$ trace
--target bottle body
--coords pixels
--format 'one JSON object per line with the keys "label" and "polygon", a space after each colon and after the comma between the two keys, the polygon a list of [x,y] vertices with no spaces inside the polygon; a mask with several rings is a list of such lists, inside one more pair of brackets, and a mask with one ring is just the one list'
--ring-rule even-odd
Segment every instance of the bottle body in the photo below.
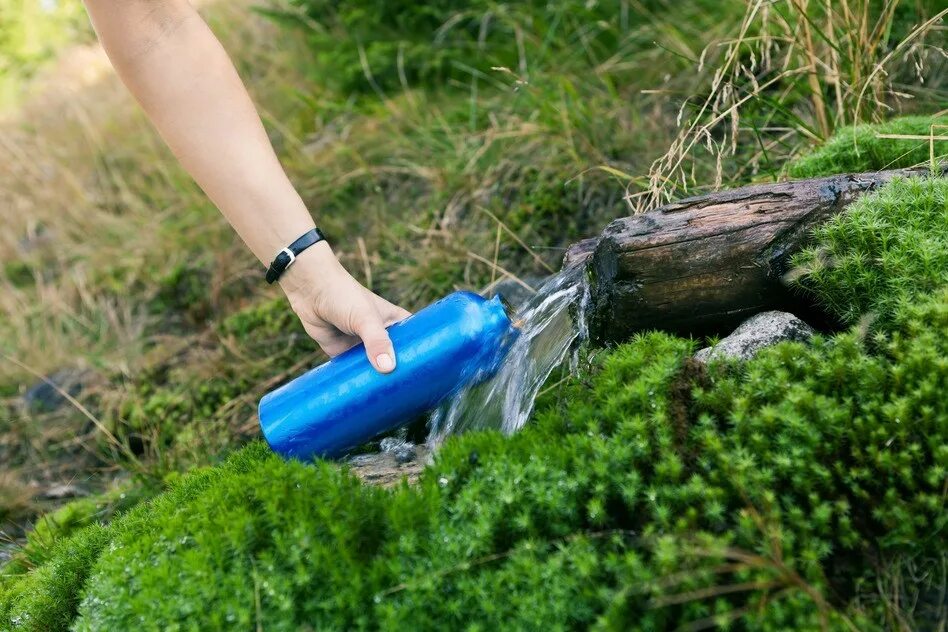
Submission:
{"label": "bottle body", "polygon": [[264,435],[274,451],[286,457],[308,459],[316,456],[333,457],[338,456],[379,434],[410,422],[468,385],[484,380],[496,372],[517,333],[498,298],[488,300],[469,292],[455,292],[388,329],[397,355],[396,369],[388,374],[379,374],[370,364],[361,344],[265,395],[260,401],[259,416]]}

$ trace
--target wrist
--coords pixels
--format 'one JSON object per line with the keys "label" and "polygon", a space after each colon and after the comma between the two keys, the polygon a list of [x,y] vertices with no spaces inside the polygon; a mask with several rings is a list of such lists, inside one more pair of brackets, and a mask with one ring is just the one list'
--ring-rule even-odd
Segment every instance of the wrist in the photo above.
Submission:
{"label": "wrist", "polygon": [[312,217],[300,200],[295,204],[276,199],[263,202],[252,199],[248,204],[254,207],[265,206],[269,209],[265,215],[261,214],[259,225],[241,227],[248,231],[253,231],[244,239],[264,265],[269,267],[281,250],[288,247],[301,237],[316,227]]}
{"label": "wrist", "polygon": [[327,280],[340,273],[345,272],[329,245],[326,241],[321,241],[307,249],[297,256],[294,262],[280,277],[279,283],[285,294],[290,298],[303,294],[309,294]]}

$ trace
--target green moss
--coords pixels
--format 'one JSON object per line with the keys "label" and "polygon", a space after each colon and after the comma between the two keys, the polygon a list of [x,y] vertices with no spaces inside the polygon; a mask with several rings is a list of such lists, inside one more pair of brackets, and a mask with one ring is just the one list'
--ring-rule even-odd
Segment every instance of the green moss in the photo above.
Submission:
{"label": "green moss", "polygon": [[84,593],[88,576],[102,553],[114,544],[119,537],[132,538],[146,530],[153,528],[155,518],[165,513],[173,513],[176,506],[192,500],[210,485],[215,478],[246,469],[255,452],[245,451],[217,471],[199,470],[175,482],[169,491],[152,501],[140,504],[106,526],[95,524],[84,528],[69,538],[58,543],[45,563],[27,574],[0,574],[0,624],[1,628],[43,632],[68,628],[75,617],[78,604]]}
{"label": "green moss", "polygon": [[75,500],[41,517],[27,537],[26,543],[17,557],[21,562],[30,566],[37,566],[48,560],[58,543],[68,538],[83,528],[95,523],[104,524],[123,512],[156,494],[159,490],[145,482],[125,484],[103,493]]}
{"label": "green moss", "polygon": [[948,153],[948,140],[933,140],[880,138],[879,135],[895,135],[944,137],[948,128],[948,116],[908,116],[898,118],[879,124],[868,124],[841,129],[821,147],[811,153],[793,161],[787,168],[791,177],[802,178],[826,176],[842,173],[852,173],[908,167],[929,164],[932,147],[937,160],[943,160]]}
{"label": "green moss", "polygon": [[[938,583],[901,584],[893,595],[876,592],[890,581],[884,569],[938,565],[948,521],[942,496],[948,471],[948,401],[942,396],[948,377],[948,292],[948,258],[929,254],[946,241],[944,180],[895,180],[815,236],[847,274],[811,274],[804,279],[813,292],[886,312],[869,352],[857,332],[768,348],[747,364],[698,365],[690,358],[694,343],[658,333],[645,334],[599,358],[591,370],[542,402],[532,423],[512,438],[481,431],[448,440],[417,486],[386,491],[367,486],[330,463],[284,462],[257,442],[219,466],[180,478],[170,491],[103,526],[87,527],[57,545],[38,568],[0,580],[0,623],[28,629],[221,629],[259,625],[275,630],[375,628],[445,629],[510,627],[523,629],[618,628],[632,620],[650,630],[737,619],[742,629],[874,629],[899,619],[924,630],[937,620]],[[258,307],[221,325],[226,335],[274,334],[275,307]],[[855,274],[846,258],[870,262]],[[898,609],[897,603],[919,604],[912,610]],[[871,263],[891,265],[878,273]]]}
{"label": "green moss", "polygon": [[109,530],[97,524],[85,529],[61,544],[49,561],[18,581],[4,580],[0,585],[0,624],[6,629],[37,631],[64,630],[68,628],[73,619],[92,565],[109,541]]}
{"label": "green moss", "polygon": [[913,179],[896,179],[877,192],[857,200],[847,211],[815,230],[816,246],[804,251],[793,260],[800,283],[833,313],[849,323],[855,323],[868,316],[883,322],[888,321],[901,305],[933,291],[948,282],[948,178]]}
{"label": "green moss", "polygon": [[[78,544],[93,537],[100,555],[81,564],[64,553],[28,577],[30,593],[72,585],[66,604],[83,594],[75,629],[207,629],[263,625],[265,629],[389,627],[409,625],[414,629],[510,626],[524,628],[614,626],[630,620],[659,630],[737,611],[746,629],[844,628],[843,616],[862,629],[885,618],[879,607],[855,606],[854,597],[875,581],[876,559],[920,559],[938,552],[946,520],[940,496],[948,464],[943,447],[948,406],[936,385],[948,377],[948,289],[897,313],[882,353],[869,356],[853,335],[771,348],[741,369],[723,364],[706,372],[688,361],[693,344],[661,334],[643,335],[602,358],[591,375],[570,384],[563,405],[549,404],[523,432],[508,439],[494,433],[475,433],[450,440],[416,488],[377,490],[327,464],[285,463],[258,443],[218,468],[184,478],[178,488],[99,532],[80,535]],[[23,597],[27,589],[14,587],[6,615],[47,622],[65,620],[51,601]],[[743,583],[748,589],[704,599],[701,593]],[[68,562],[77,568],[54,579],[51,569]],[[70,579],[88,574],[82,590]]]}

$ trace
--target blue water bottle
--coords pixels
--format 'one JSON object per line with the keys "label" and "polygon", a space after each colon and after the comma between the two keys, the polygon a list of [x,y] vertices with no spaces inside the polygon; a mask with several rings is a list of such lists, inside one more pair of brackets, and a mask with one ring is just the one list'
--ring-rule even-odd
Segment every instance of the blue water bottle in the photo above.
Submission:
{"label": "blue water bottle", "polygon": [[470,292],[454,292],[388,329],[397,355],[396,369],[388,374],[378,373],[369,362],[361,344],[268,393],[259,402],[259,417],[263,434],[273,450],[288,458],[309,459],[315,456],[336,457],[382,433],[411,422],[466,386],[486,379],[496,372],[518,333],[498,297],[489,300]]}

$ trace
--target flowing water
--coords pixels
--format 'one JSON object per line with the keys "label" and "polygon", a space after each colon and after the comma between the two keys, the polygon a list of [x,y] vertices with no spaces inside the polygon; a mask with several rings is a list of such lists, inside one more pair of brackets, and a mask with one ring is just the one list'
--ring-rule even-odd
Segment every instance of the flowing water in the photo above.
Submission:
{"label": "flowing water", "polygon": [[551,277],[541,286],[535,295],[520,308],[512,319],[519,324],[520,332],[501,368],[493,378],[462,391],[432,414],[428,442],[432,448],[437,447],[448,435],[469,430],[498,429],[507,434],[515,433],[528,419],[539,391],[554,369],[569,356],[574,370],[579,343],[587,338],[585,315],[589,299],[589,291],[582,266],[575,266]]}

